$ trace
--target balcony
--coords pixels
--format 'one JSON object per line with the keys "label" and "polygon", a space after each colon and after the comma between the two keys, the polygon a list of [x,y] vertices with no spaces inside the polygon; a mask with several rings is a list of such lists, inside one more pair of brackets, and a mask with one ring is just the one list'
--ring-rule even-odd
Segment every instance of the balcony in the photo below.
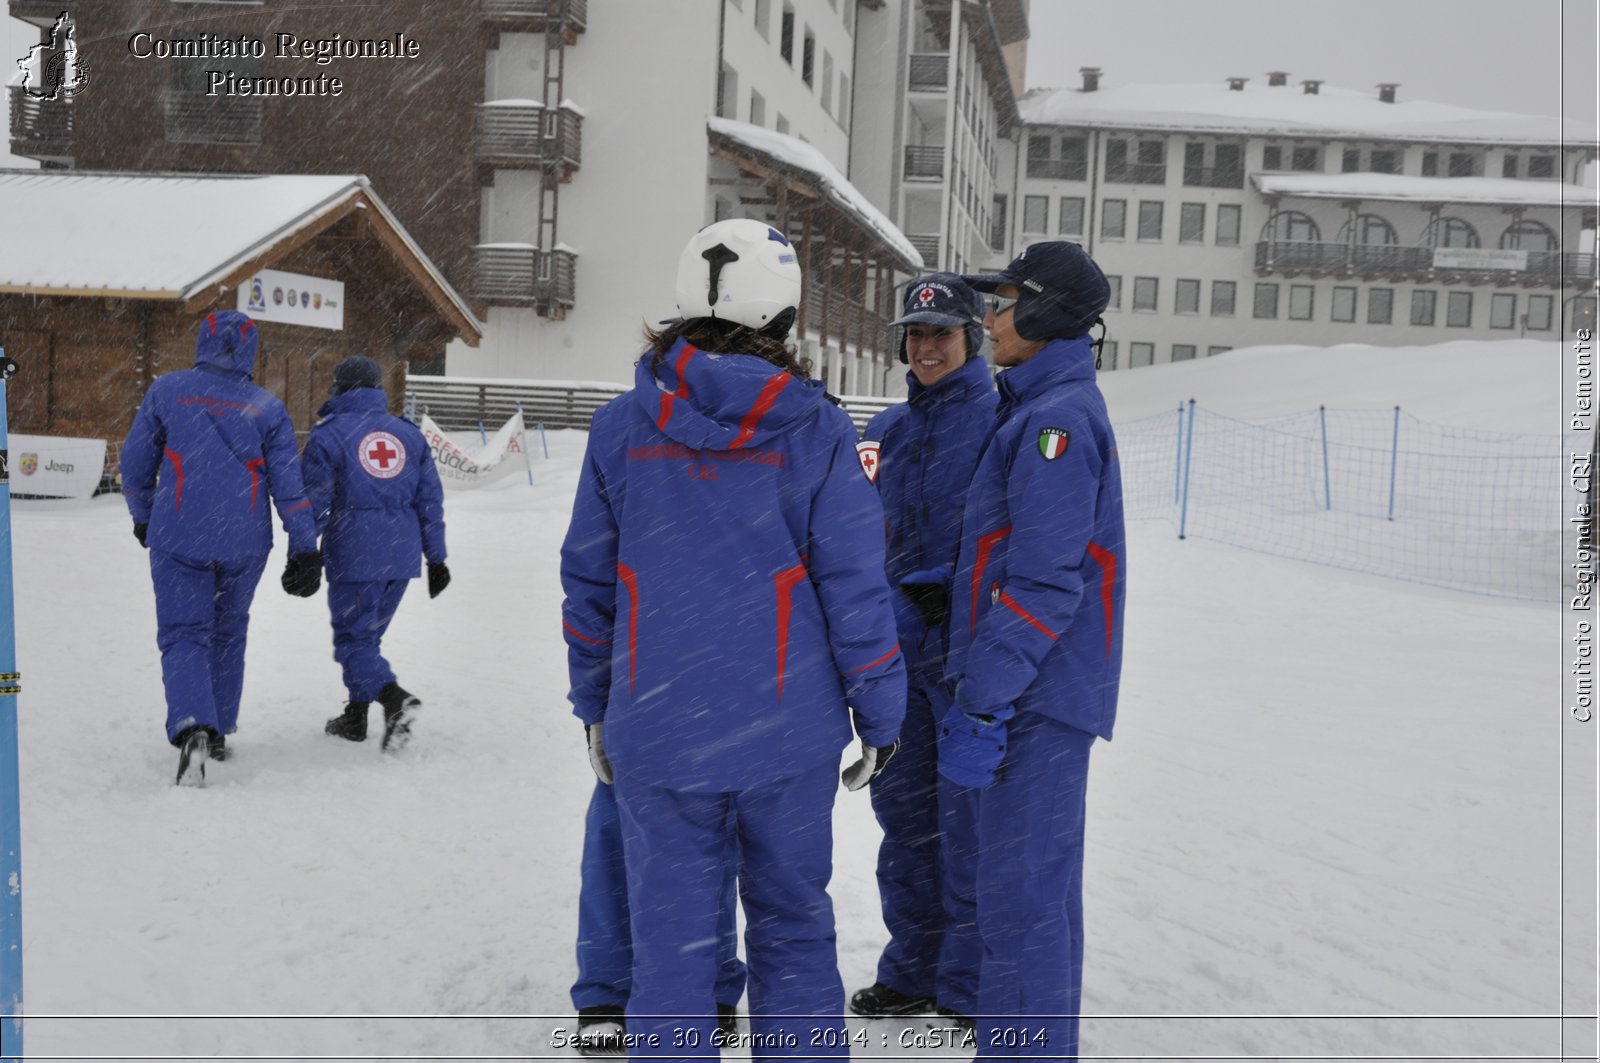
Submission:
{"label": "balcony", "polygon": [[490,304],[533,307],[541,316],[560,320],[574,304],[576,252],[561,245],[547,253],[531,244],[508,243],[479,244],[474,249],[478,297]]}
{"label": "balcony", "polygon": [[948,84],[948,53],[914,53],[909,56],[908,90],[915,92],[945,92]]}
{"label": "balcony", "polygon": [[63,12],[69,12],[77,6],[74,0],[9,0],[9,13],[11,17],[44,28],[50,28]]}
{"label": "balcony", "polygon": [[486,27],[499,32],[518,32],[541,33],[560,27],[564,32],[566,43],[575,43],[577,34],[586,31],[587,11],[587,0],[479,0],[481,15]]}
{"label": "balcony", "polygon": [[1026,177],[1041,179],[1082,181],[1087,180],[1087,160],[1047,159],[1029,159],[1026,165]]}
{"label": "balcony", "polygon": [[817,335],[825,344],[831,338],[841,346],[855,344],[861,353],[882,349],[890,327],[888,318],[860,302],[834,291],[826,301],[827,314],[824,314],[824,299],[820,286],[807,284],[802,295],[804,321],[807,337]]}
{"label": "balcony", "polygon": [[1364,279],[1419,280],[1428,282],[1509,285],[1519,284],[1530,287],[1592,287],[1596,277],[1596,255],[1553,251],[1527,251],[1526,266],[1522,269],[1455,267],[1439,268],[1434,265],[1434,247],[1282,241],[1256,244],[1255,266],[1257,274],[1270,274],[1351,277]]}
{"label": "balcony", "polygon": [[1244,172],[1242,167],[1236,165],[1219,167],[1185,167],[1182,180],[1184,186],[1231,189],[1239,189],[1243,187]]}
{"label": "balcony", "polygon": [[560,180],[566,183],[581,164],[582,113],[567,104],[550,113],[536,100],[490,101],[479,106],[477,117],[477,159],[481,164],[504,168],[558,168]]}
{"label": "balcony", "polygon": [[903,177],[909,181],[941,181],[944,176],[944,162],[946,149],[944,145],[905,145],[905,152]]}
{"label": "balcony", "polygon": [[10,127],[11,149],[13,154],[39,159],[57,159],[70,156],[73,148],[73,106],[67,99],[43,100],[28,95],[20,84],[7,87],[10,97]]}
{"label": "balcony", "polygon": [[1166,163],[1129,163],[1115,164],[1108,161],[1105,168],[1105,180],[1110,183],[1145,184],[1164,185],[1166,177]]}
{"label": "balcony", "polygon": [[261,141],[265,107],[263,99],[258,97],[210,97],[194,92],[169,89],[164,92],[165,134],[168,143],[207,144],[229,146],[259,146]]}

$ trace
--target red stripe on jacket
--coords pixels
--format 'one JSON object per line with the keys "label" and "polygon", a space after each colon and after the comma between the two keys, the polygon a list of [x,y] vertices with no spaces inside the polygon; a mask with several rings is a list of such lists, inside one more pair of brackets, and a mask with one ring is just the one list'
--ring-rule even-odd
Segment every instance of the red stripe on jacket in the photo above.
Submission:
{"label": "red stripe on jacket", "polygon": [[574,637],[584,642],[595,645],[610,645],[609,640],[601,640],[587,636],[578,631],[563,619],[562,624],[563,629]]}
{"label": "red stripe on jacket", "polygon": [[1102,569],[1101,597],[1106,629],[1106,650],[1108,658],[1112,649],[1112,635],[1114,616],[1114,593],[1118,570],[1117,558],[1114,554],[1091,541],[1086,548],[1091,557]]}
{"label": "red stripe on jacket", "polygon": [[971,611],[969,637],[975,633],[982,581],[989,557],[995,545],[1012,532],[1012,526],[1006,526],[977,538],[977,554],[971,584]]}
{"label": "red stripe on jacket", "polygon": [[1058,636],[1052,632],[1036,618],[1012,598],[1008,593],[1001,591],[999,595],[999,600],[1025,621],[1054,641],[1058,641]]}
{"label": "red stripe on jacket", "polygon": [[784,682],[793,588],[808,575],[803,562],[777,573],[773,576],[776,598],[776,674],[777,696],[781,702]]}
{"label": "red stripe on jacket", "polygon": [[627,589],[629,596],[628,619],[629,673],[629,694],[633,695],[637,658],[637,631],[639,612],[637,577],[635,571],[619,561],[617,565],[618,577]]}
{"label": "red stripe on jacket", "polygon": [[673,369],[678,379],[678,386],[675,391],[661,393],[660,412],[656,423],[658,429],[664,432],[670,418],[675,399],[688,398],[689,392],[684,375],[691,357],[698,351],[693,345],[686,344]]}
{"label": "red stripe on jacket", "polygon": [[854,674],[865,671],[890,660],[900,651],[900,647],[897,642],[896,645],[887,653],[878,659],[868,664],[852,670],[850,674]]}
{"label": "red stripe on jacket", "polygon": [[754,404],[741,423],[739,433],[730,445],[729,449],[740,449],[752,439],[761,419],[769,412],[780,394],[793,377],[786,372],[779,372],[765,382]]}
{"label": "red stripe on jacket", "polygon": [[169,448],[163,448],[165,457],[172,463],[176,477],[175,492],[175,511],[180,510],[184,476],[182,460],[181,456]]}
{"label": "red stripe on jacket", "polygon": [[260,470],[265,466],[265,458],[256,458],[247,462],[246,466],[250,470],[252,478],[251,499],[250,509],[253,515],[256,506],[260,477]]}

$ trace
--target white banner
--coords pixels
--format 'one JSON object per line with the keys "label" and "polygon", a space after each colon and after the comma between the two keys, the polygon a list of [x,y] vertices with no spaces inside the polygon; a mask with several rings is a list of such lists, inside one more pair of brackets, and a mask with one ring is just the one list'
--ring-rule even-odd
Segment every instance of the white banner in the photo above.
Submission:
{"label": "white banner", "polygon": [[1433,268],[1438,269],[1468,269],[1524,271],[1527,266],[1528,251],[1480,248],[1435,248],[1433,254]]}
{"label": "white banner", "polygon": [[27,435],[9,434],[11,485],[12,495],[61,498],[90,498],[98,486],[103,474],[107,444],[105,440]]}
{"label": "white banner", "polygon": [[[429,446],[442,482],[446,488],[472,488],[499,479],[508,474],[525,470],[523,415],[518,411],[485,443],[476,440],[466,443],[450,437],[427,415],[423,415],[419,426]],[[508,460],[515,454],[519,460]]]}
{"label": "white banner", "polygon": [[264,269],[257,272],[238,289],[238,309],[259,321],[279,322],[342,331],[345,290],[344,282],[283,271]]}

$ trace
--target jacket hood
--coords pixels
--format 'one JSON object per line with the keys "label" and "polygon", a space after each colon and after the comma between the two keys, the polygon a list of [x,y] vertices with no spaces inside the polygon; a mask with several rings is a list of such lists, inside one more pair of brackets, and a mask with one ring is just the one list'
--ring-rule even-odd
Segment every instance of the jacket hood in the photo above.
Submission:
{"label": "jacket hood", "polygon": [[761,358],[751,355],[704,352],[679,338],[657,365],[648,353],[638,361],[633,397],[660,430],[673,440],[699,450],[731,450],[760,445],[815,412],[826,399],[820,382],[797,378]]}
{"label": "jacket hood", "polygon": [[371,411],[388,412],[387,393],[381,388],[356,388],[332,397],[319,408],[317,415],[319,419],[343,413]]}
{"label": "jacket hood", "polygon": [[252,374],[259,345],[259,333],[254,321],[239,311],[221,311],[210,315],[200,324],[196,347],[196,366],[206,366],[248,377]]}

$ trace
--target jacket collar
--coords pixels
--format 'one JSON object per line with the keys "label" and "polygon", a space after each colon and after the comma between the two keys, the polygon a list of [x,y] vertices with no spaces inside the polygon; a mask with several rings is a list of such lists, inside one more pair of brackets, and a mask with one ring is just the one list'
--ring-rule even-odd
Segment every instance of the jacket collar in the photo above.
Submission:
{"label": "jacket collar", "polygon": [[992,376],[988,363],[980,355],[972,355],[961,367],[941,378],[930,387],[924,387],[912,372],[907,372],[908,390],[908,401],[915,405],[933,404],[965,401],[985,392],[993,390]]}
{"label": "jacket collar", "polygon": [[319,418],[345,413],[372,411],[386,412],[388,407],[386,392],[380,388],[356,388],[329,398],[318,411]]}
{"label": "jacket collar", "polygon": [[1088,335],[1068,340],[1051,340],[1028,361],[998,374],[998,387],[1003,401],[1010,404],[1029,400],[1064,384],[1079,381],[1094,381],[1095,375],[1093,346]]}

